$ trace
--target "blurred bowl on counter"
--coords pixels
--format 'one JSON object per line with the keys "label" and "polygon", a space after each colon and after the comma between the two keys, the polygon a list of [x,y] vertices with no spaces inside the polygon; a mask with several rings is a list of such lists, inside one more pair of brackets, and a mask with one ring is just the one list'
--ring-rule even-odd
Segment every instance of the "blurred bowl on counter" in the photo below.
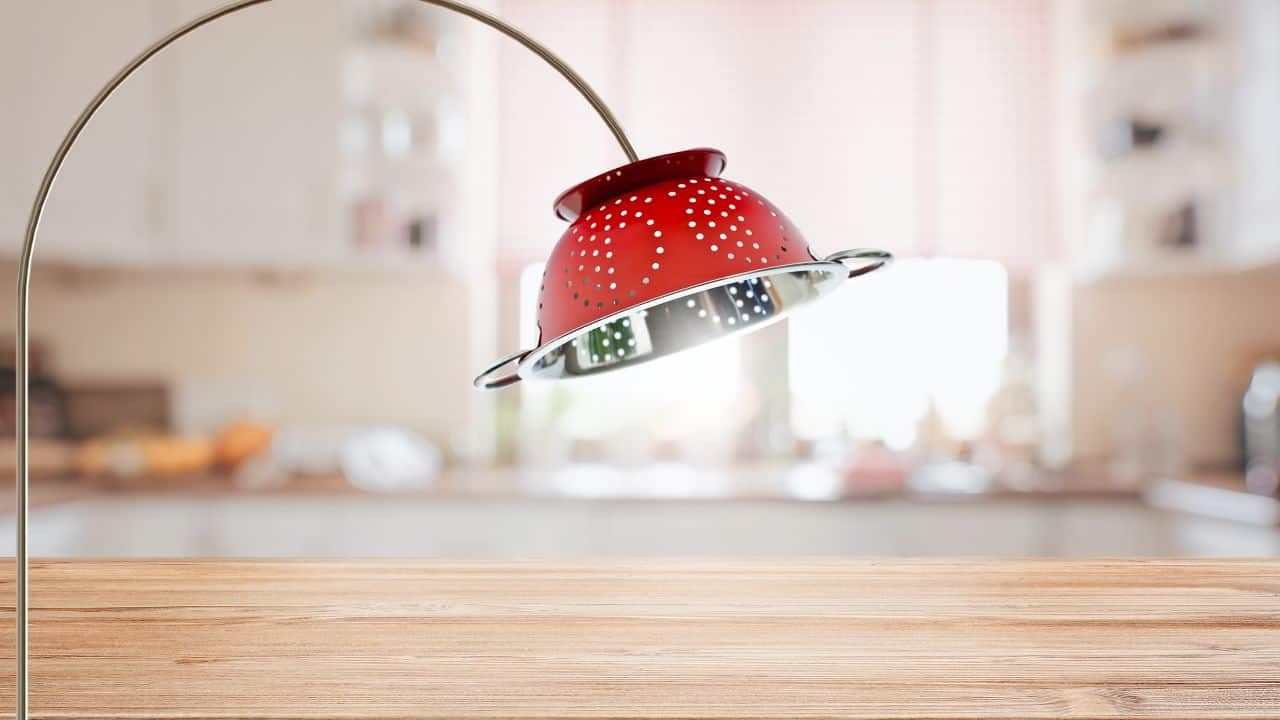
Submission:
{"label": "blurred bowl on counter", "polygon": [[442,468],[443,458],[439,449],[411,431],[399,428],[374,428],[353,433],[343,444],[340,454],[343,473],[349,482],[357,488],[374,491],[399,491],[429,487]]}

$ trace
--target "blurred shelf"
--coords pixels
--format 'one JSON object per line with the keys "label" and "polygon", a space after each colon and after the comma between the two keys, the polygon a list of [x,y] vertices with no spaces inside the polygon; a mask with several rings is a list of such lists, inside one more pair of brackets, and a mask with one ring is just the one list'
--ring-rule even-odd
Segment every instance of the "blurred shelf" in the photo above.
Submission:
{"label": "blurred shelf", "polygon": [[1136,149],[1103,163],[1099,192],[1122,201],[1127,206],[1161,206],[1181,201],[1195,194],[1207,192],[1218,187],[1230,178],[1227,149],[1209,143],[1170,142],[1156,147]]}
{"label": "blurred shelf", "polygon": [[343,55],[343,88],[346,101],[352,104],[389,105],[430,110],[441,96],[456,96],[460,94],[457,78],[451,77],[437,56],[421,49],[391,42],[365,43],[349,49]]}
{"label": "blurred shelf", "polygon": [[1105,262],[1082,262],[1076,266],[1073,275],[1078,281],[1085,284],[1113,279],[1128,279],[1152,277],[1187,276],[1246,272],[1280,264],[1280,248],[1272,250],[1260,249],[1238,253],[1222,253],[1205,250],[1182,253],[1171,252],[1145,257],[1133,257]]}
{"label": "blurred shelf", "polygon": [[1094,82],[1095,102],[1115,108],[1130,108],[1145,95],[1149,99],[1159,94],[1167,107],[1174,108],[1193,103],[1197,83],[1179,84],[1167,82],[1172,78],[1205,82],[1221,81],[1229,77],[1232,67],[1232,44],[1212,30],[1201,35],[1173,40],[1154,41],[1106,54],[1096,63]]}

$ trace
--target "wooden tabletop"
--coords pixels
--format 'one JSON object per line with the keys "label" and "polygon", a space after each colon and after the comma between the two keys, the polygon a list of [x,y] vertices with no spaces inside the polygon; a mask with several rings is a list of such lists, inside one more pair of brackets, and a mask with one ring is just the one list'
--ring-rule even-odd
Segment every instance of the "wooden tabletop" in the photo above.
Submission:
{"label": "wooden tabletop", "polygon": [[[791,718],[814,717],[936,718],[1125,717],[1198,718],[1280,717],[1280,561],[1121,560],[1117,561],[889,560],[505,562],[389,561],[111,561],[39,562],[32,566],[32,703],[34,718],[369,718],[574,717]],[[8,604],[0,645],[10,659],[0,662],[0,707],[12,708],[12,567],[0,579],[0,595]]]}

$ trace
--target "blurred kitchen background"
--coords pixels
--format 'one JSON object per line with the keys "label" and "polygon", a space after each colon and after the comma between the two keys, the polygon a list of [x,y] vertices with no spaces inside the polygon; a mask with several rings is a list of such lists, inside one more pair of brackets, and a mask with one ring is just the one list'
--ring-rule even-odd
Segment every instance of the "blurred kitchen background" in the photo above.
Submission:
{"label": "blurred kitchen background", "polygon": [[[281,0],[231,16],[179,42],[132,78],[87,129],[68,161],[47,210],[33,280],[33,553],[40,555],[450,555],[1266,555],[1280,553],[1280,1],[1266,0],[491,0],[480,3],[561,53],[611,103],[643,156],[708,145],[727,152],[729,177],[758,189],[788,211],[820,254],[855,246],[886,247],[902,259],[784,324],[621,374],[479,394],[469,380],[494,357],[534,343],[539,264],[564,228],[550,210],[559,191],[625,161],[605,127],[568,85],[532,54],[486,27],[410,0]],[[105,80],[154,37],[217,4],[212,0],[10,0],[0,5],[0,265],[13,279],[23,226],[44,166],[75,115]],[[13,292],[0,313],[6,371],[12,379]],[[7,499],[0,543],[12,552],[12,499]],[[8,381],[0,423],[12,435],[13,395]]]}

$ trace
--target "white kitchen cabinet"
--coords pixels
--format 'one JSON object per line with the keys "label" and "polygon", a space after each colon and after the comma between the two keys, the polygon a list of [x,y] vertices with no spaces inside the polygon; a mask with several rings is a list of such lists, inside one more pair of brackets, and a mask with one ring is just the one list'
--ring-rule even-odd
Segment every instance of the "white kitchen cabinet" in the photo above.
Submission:
{"label": "white kitchen cabinet", "polygon": [[1071,557],[1124,556],[1241,557],[1274,556],[1280,553],[1280,534],[1275,527],[1246,524],[1185,513],[1165,511],[1134,503],[1119,503],[1109,500],[1079,500],[1046,507],[1044,533],[1046,541],[1043,554],[1050,556]]}
{"label": "white kitchen cabinet", "polygon": [[[446,67],[466,44],[456,32],[457,18],[437,8],[404,6],[412,19],[393,11],[397,4],[350,0],[281,0],[229,16],[185,39],[173,52],[174,260],[183,265],[283,268],[345,267],[449,260],[443,249],[457,233],[455,161],[468,156],[469,139],[455,127],[466,123],[467,103],[454,95],[454,76]],[[171,25],[220,4],[222,0],[186,0],[167,6]],[[357,230],[357,208],[363,208],[367,227]]]}
{"label": "white kitchen cabinet", "polygon": [[[343,39],[337,0],[306,2],[288,0],[250,9],[225,18],[184,39],[168,60],[174,67],[174,258],[183,264],[280,266],[321,265],[336,259],[341,250],[340,220],[343,216],[336,192],[340,106],[340,57]],[[172,6],[173,23],[197,14],[216,4],[207,0],[184,0]]]}
{"label": "white kitchen cabinet", "polygon": [[[394,47],[396,40],[380,34],[389,5],[358,0],[280,0],[227,16],[178,40],[127,81],[94,118],[70,156],[50,202],[41,239],[41,258],[89,264],[272,268],[343,267],[362,261],[435,260],[435,251],[408,252],[409,241],[393,248],[357,246],[351,217],[364,192],[344,187],[343,127],[352,111],[344,82],[356,48],[371,44]],[[0,90],[11,102],[0,122],[4,133],[0,169],[0,254],[17,256],[27,213],[46,164],[66,129],[102,84],[142,49],[173,28],[222,4],[224,0],[121,0],[109,4],[77,0],[16,0],[0,5]],[[458,178],[439,168],[446,132],[466,118],[465,103],[450,97],[434,135],[422,138],[421,151],[377,180],[417,198],[445,200]],[[441,56],[407,50],[416,63],[390,78],[391,85],[446,103],[428,90],[444,76]],[[453,236],[457,218],[438,208],[406,219],[397,215],[391,225],[407,239],[410,225]],[[450,152],[464,158],[471,140],[455,132]],[[441,47],[455,48],[453,25],[439,24]]]}
{"label": "white kitchen cabinet", "polygon": [[1240,44],[1240,76],[1233,130],[1239,144],[1234,159],[1239,174],[1236,228],[1237,252],[1245,264],[1280,261],[1280,193],[1280,135],[1275,131],[1280,125],[1280,43],[1280,4],[1270,0],[1243,0],[1236,29]]}
{"label": "white kitchen cabinet", "polygon": [[[5,97],[0,150],[0,252],[12,257],[19,253],[28,213],[46,166],[62,138],[89,99],[124,64],[159,33],[154,0],[65,1],[55,2],[16,1],[0,3],[0,96]],[[53,190],[41,230],[38,258],[134,263],[155,256],[165,220],[163,188],[167,181],[161,117],[156,111],[162,101],[164,74],[146,67],[126,83],[93,120],[70,155]]]}
{"label": "white kitchen cabinet", "polygon": [[221,499],[208,504],[213,532],[205,540],[204,554],[218,556],[322,556],[497,557],[578,556],[593,554],[586,529],[590,506],[572,503],[549,503],[504,499],[476,502],[463,499],[439,499],[424,503],[404,502],[392,496],[372,496],[335,501],[331,498],[241,500]]}
{"label": "white kitchen cabinet", "polygon": [[900,552],[898,540],[888,525],[876,515],[878,505],[750,501],[697,501],[691,502],[614,502],[598,504],[592,528],[600,553],[610,556],[645,555],[669,557],[697,555],[726,557],[737,556],[894,555]]}
{"label": "white kitchen cabinet", "polygon": [[1196,519],[1189,516],[1163,512],[1132,503],[1119,503],[1108,500],[1078,500],[1073,502],[1047,506],[1042,518],[1045,540],[1044,555],[1069,557],[1194,555],[1202,554],[1178,542],[1178,527]]}
{"label": "white kitchen cabinet", "polygon": [[[435,556],[461,558],[578,557],[955,556],[1060,557],[1275,555],[1280,549],[1280,533],[1275,528],[1244,525],[1153,509],[1135,502],[1116,500],[957,500],[952,502],[896,500],[839,503],[784,501],[594,501],[532,497],[448,498],[361,495],[317,496],[130,497],[103,498],[38,509],[32,514],[32,554],[51,557],[182,556],[236,557],[241,556]],[[12,553],[13,518],[0,518],[0,553]]]}
{"label": "white kitchen cabinet", "polygon": [[[335,194],[342,36],[338,2],[284,0],[224,18],[178,41],[131,77],[96,115],[69,156],[47,208],[37,257],[86,264],[154,264],[280,266],[332,262],[338,254],[342,210]],[[0,93],[16,100],[5,115],[4,162],[0,167],[0,250],[13,257],[18,253],[27,214],[47,161],[82,107],[123,64],[165,32],[219,4],[222,0],[120,0],[109,3],[68,0],[46,2],[21,1],[0,5]]]}

